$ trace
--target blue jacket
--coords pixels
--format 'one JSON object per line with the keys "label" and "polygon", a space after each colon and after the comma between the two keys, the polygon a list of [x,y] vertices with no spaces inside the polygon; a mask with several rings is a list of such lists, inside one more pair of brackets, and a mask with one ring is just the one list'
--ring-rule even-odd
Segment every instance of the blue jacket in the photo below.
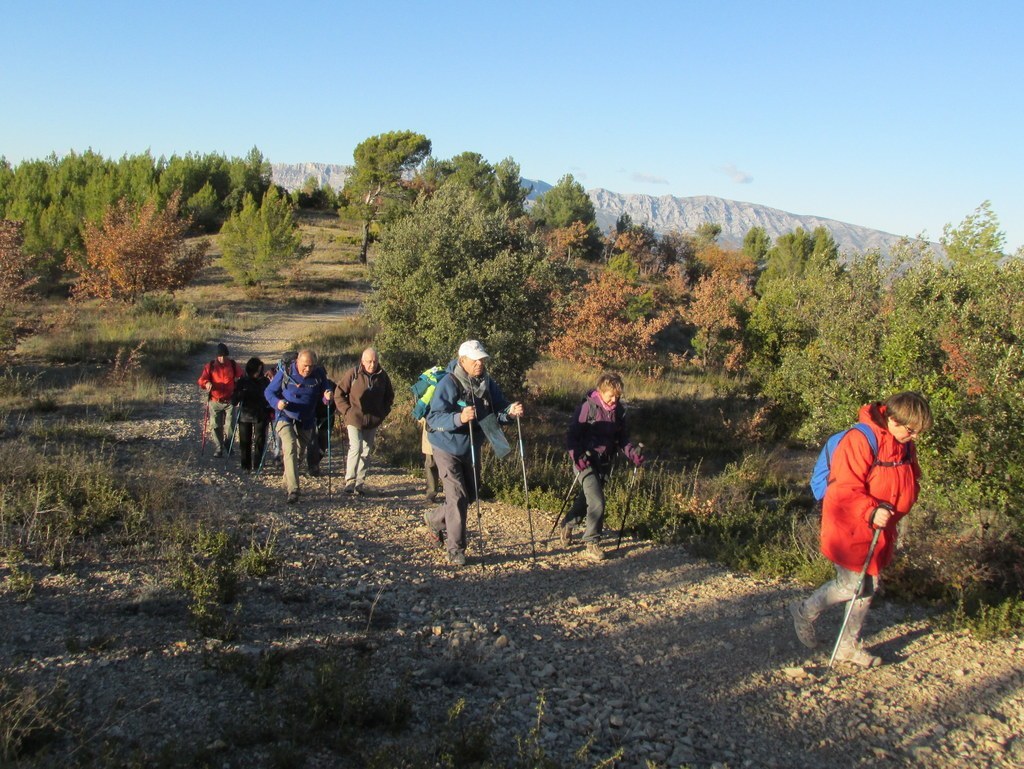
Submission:
{"label": "blue jacket", "polygon": [[[284,370],[278,370],[264,392],[265,399],[275,411],[275,422],[297,423],[301,429],[313,429],[316,423],[316,410],[318,403],[323,403],[324,391],[336,389],[334,383],[328,379],[325,369],[321,366],[315,366],[309,376],[304,378],[298,372],[294,362],[289,365],[286,377]],[[277,404],[281,399],[287,403],[285,410],[277,410]]]}
{"label": "blue jacket", "polygon": [[[486,375],[487,387],[486,394],[483,398],[470,399],[452,372],[458,364],[457,359],[450,362],[446,369],[448,375],[443,378],[435,389],[426,418],[428,433],[428,439],[433,447],[450,454],[460,456],[470,453],[470,426],[461,422],[460,413],[467,404],[477,407],[477,422],[493,412],[502,423],[508,421],[507,410],[511,404],[490,376]],[[473,422],[474,446],[478,452],[484,439],[483,431]]]}

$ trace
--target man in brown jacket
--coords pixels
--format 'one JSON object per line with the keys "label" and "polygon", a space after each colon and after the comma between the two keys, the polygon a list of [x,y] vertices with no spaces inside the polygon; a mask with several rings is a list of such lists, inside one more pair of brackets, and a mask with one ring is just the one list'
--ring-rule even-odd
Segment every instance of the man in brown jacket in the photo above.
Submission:
{"label": "man in brown jacket", "polygon": [[373,449],[376,430],[390,412],[394,401],[394,390],[387,374],[380,366],[376,349],[368,348],[363,351],[359,365],[345,373],[338,384],[335,396],[337,412],[346,427],[349,443],[346,468],[344,491],[349,494],[356,493],[364,496],[367,492],[365,484],[369,455]]}

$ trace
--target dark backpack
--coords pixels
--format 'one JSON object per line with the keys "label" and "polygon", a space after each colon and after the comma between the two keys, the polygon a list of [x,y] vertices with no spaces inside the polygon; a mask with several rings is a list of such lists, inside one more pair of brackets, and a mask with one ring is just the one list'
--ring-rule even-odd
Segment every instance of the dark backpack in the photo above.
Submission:
{"label": "dark backpack", "polygon": [[[820,452],[810,476],[810,487],[816,500],[822,500],[826,493],[831,465],[831,458],[836,447],[845,435],[852,430],[858,430],[865,436],[871,449],[873,457],[872,468],[879,464],[877,458],[878,450],[877,441],[873,432],[869,426],[863,423],[858,423],[848,429],[835,433],[828,438]],[[885,463],[895,465],[900,463]]]}
{"label": "dark backpack", "polygon": [[275,367],[275,374],[280,371],[283,375],[283,383],[286,385],[296,382],[290,374],[290,370],[297,357],[297,351],[285,352],[278,361]]}
{"label": "dark backpack", "polygon": [[429,405],[438,384],[447,375],[447,371],[441,366],[434,366],[421,373],[417,379],[410,387],[415,400],[412,410],[412,417],[417,420],[425,417],[429,409]]}

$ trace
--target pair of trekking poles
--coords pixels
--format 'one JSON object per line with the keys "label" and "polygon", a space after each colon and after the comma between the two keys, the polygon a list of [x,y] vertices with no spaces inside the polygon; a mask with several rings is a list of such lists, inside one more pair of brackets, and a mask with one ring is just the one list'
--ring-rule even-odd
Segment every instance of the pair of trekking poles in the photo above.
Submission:
{"label": "pair of trekking poles", "polygon": [[[617,552],[621,544],[629,515],[634,494],[639,475],[640,466],[635,464],[627,488],[627,494],[622,517],[620,523],[614,552]],[[591,467],[575,474],[550,531],[549,538],[553,536],[561,522],[567,505],[572,497],[576,484],[582,480],[588,472],[595,472]],[[642,451],[644,445],[640,443],[636,446]]]}
{"label": "pair of trekking poles", "polygon": [[[477,529],[481,544],[481,554],[484,548],[484,535],[482,527],[482,518],[479,483],[477,473],[477,460],[475,448],[475,440],[473,424],[473,420],[468,421],[469,431],[471,460],[477,518]],[[536,554],[535,539],[532,515],[529,504],[528,487],[524,447],[520,418],[516,416],[518,444],[522,470],[524,490],[524,503],[529,524],[532,557],[536,561]],[[475,411],[476,405],[475,398],[471,397],[471,404]]]}
{"label": "pair of trekking poles", "polygon": [[[331,406],[327,403],[327,415],[324,421],[327,432],[327,457],[328,467],[327,476],[329,501],[333,498],[332,485],[332,451]],[[270,434],[269,440],[265,436],[264,443],[259,464],[254,475],[258,476],[264,464],[268,447],[273,442],[274,446],[279,449],[280,445],[273,420],[269,420],[264,430],[269,430]],[[322,426],[317,422],[315,428],[315,434],[314,438],[318,440],[319,431]]]}
{"label": "pair of trekking poles", "polygon": [[[205,402],[204,414],[201,433],[201,455],[205,454],[205,447],[209,430],[210,404],[212,398],[208,396]],[[239,419],[240,411],[239,407],[235,405],[231,426],[231,431],[227,443],[225,451],[226,455],[230,456],[233,442]]]}

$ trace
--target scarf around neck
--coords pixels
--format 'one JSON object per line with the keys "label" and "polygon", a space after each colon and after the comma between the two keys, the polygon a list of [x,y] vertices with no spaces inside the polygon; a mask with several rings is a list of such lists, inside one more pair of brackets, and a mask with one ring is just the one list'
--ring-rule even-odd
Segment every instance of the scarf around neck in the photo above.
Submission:
{"label": "scarf around neck", "polygon": [[486,372],[480,379],[474,379],[464,370],[460,364],[456,363],[453,371],[453,375],[464,390],[476,399],[486,400],[488,379]]}

